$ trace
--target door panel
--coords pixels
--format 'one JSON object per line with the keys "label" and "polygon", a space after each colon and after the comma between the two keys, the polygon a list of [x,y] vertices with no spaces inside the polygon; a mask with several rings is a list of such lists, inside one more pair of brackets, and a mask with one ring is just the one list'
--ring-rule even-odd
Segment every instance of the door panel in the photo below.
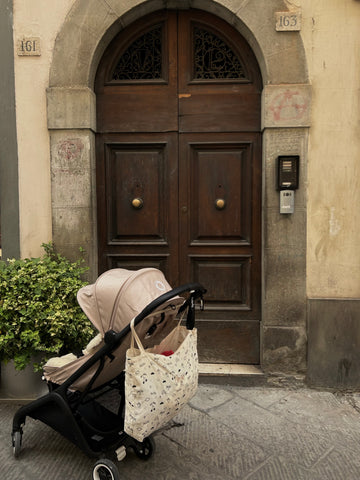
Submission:
{"label": "door panel", "polygon": [[258,131],[260,128],[260,105],[256,96],[258,95],[248,94],[240,93],[235,95],[231,94],[222,93],[211,94],[211,100],[209,103],[209,94],[200,93],[193,93],[188,96],[181,94],[179,105],[179,128],[180,132],[193,132],[191,131],[206,132],[239,131]]}
{"label": "door panel", "polygon": [[243,310],[250,311],[251,307],[251,290],[250,286],[251,272],[251,256],[222,255],[216,256],[208,256],[204,255],[200,256],[190,255],[190,259],[192,276],[206,285],[207,289],[207,310],[217,310],[226,311]]}
{"label": "door panel", "polygon": [[261,137],[260,129],[261,76],[254,54],[242,36],[223,20],[204,12],[190,9],[180,11],[170,10],[156,12],[126,27],[109,45],[99,65],[95,83],[97,99],[97,183],[99,271],[117,267],[131,269],[153,266],[164,272],[172,286],[199,280],[207,289],[206,310],[198,315],[200,361],[234,363],[258,363],[261,299]]}
{"label": "door panel", "polygon": [[103,135],[98,143],[97,184],[98,203],[101,207],[98,211],[99,237],[99,268],[103,271],[123,264],[125,268],[137,265],[152,266],[162,269],[175,284],[178,276],[171,272],[177,272],[177,251],[178,223],[172,219],[173,212],[177,211],[178,199],[177,157],[177,134],[139,135],[112,134]]}
{"label": "door panel", "polygon": [[[137,89],[134,94],[134,89],[125,88],[121,90],[121,95],[116,91],[112,93],[113,87],[107,89],[102,96],[101,101],[101,106],[98,113],[98,116],[105,132],[150,132],[154,131],[164,132],[177,130],[178,126],[178,116],[169,117],[169,109],[176,112],[178,107],[177,94],[175,90],[167,88],[154,86],[152,92],[148,92],[141,88]],[[137,111],[142,111],[141,117],[133,114]],[[154,117],[153,111],[156,111],[156,116]]]}
{"label": "door panel", "polygon": [[188,143],[189,171],[184,173],[184,177],[189,179],[191,186],[189,202],[193,207],[191,211],[194,214],[190,220],[190,236],[189,240],[191,245],[199,245],[205,243],[240,244],[251,244],[251,185],[248,180],[251,176],[251,143],[222,143],[213,141],[198,143]]}
{"label": "door panel", "polygon": [[260,260],[261,216],[255,213],[259,211],[261,195],[259,141],[259,134],[235,134],[223,133],[221,134],[188,134],[180,135],[180,153],[179,176],[181,188],[179,193],[180,209],[180,258],[184,259],[184,275],[204,284],[208,290],[206,311],[201,314],[201,318],[218,320],[251,319],[260,320]]}
{"label": "door panel", "polygon": [[230,363],[241,364],[259,364],[259,340],[258,336],[259,328],[259,321],[230,321],[224,322],[220,321],[201,321],[197,323],[198,333],[198,348],[201,361],[207,363],[222,363],[226,364]]}
{"label": "door panel", "polygon": [[[165,211],[163,199],[165,195],[165,186],[163,176],[165,169],[165,159],[166,155],[164,151],[165,144],[159,145],[137,143],[132,145],[125,144],[107,145],[106,159],[108,195],[109,230],[108,237],[110,242],[126,243],[130,240],[137,242],[162,242],[167,245],[165,229]],[[123,228],[124,223],[127,227],[125,232]]]}

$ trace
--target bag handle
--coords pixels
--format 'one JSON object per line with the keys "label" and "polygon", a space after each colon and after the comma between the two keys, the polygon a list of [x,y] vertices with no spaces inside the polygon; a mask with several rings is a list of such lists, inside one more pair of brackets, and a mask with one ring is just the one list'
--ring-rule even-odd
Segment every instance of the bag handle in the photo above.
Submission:
{"label": "bag handle", "polygon": [[134,340],[135,340],[138,347],[143,354],[145,351],[145,350],[135,329],[135,325],[134,324],[135,320],[135,316],[131,321],[130,326],[132,335],[131,336],[131,349],[135,349],[135,345]]}
{"label": "bag handle", "polygon": [[[145,350],[135,329],[135,317],[131,320],[130,324],[131,332],[132,333],[131,338],[131,349],[134,349],[135,346],[134,341],[136,341],[138,347],[141,352],[142,353],[146,355],[149,359],[165,372],[168,374],[172,375],[170,370],[164,365],[157,361],[154,356],[150,354]],[[182,320],[184,316],[183,313],[180,317],[180,318],[176,327],[174,328],[180,328]],[[179,379],[179,377],[175,375],[173,379],[175,381]]]}
{"label": "bag handle", "polygon": [[[135,326],[135,317],[131,320],[130,324],[131,332],[132,333],[131,338],[131,348],[134,349],[135,347],[135,342],[142,353],[146,352],[136,331]],[[181,313],[177,326],[174,328],[179,328],[183,319],[185,311]],[[159,313],[163,313],[161,312],[156,312]]]}

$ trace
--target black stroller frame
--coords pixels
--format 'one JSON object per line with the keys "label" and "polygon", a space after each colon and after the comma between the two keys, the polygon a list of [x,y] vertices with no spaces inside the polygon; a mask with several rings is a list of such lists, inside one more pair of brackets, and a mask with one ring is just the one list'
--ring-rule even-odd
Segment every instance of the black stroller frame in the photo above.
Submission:
{"label": "black stroller frame", "polygon": [[[19,408],[13,417],[12,436],[13,456],[18,457],[21,450],[23,430],[27,417],[42,421],[76,445],[87,455],[98,459],[94,466],[93,475],[93,480],[119,480],[119,475],[116,465],[107,457],[116,455],[119,461],[125,457],[127,448],[131,448],[140,459],[147,460],[152,456],[155,445],[151,436],[146,438],[141,442],[134,439],[123,431],[124,425],[125,392],[124,381],[125,375],[123,371],[115,378],[98,388],[91,388],[104,366],[105,358],[111,356],[112,352],[119,346],[131,330],[128,324],[119,334],[112,330],[106,332],[104,338],[105,345],[91,357],[61,385],[55,385],[48,382],[49,393]],[[179,314],[187,310],[186,327],[190,330],[194,328],[195,322],[195,304],[199,299],[201,308],[203,308],[202,296],[207,292],[200,283],[190,283],[171,290],[160,296],[147,305],[135,318],[136,326],[164,303],[175,297],[186,293],[190,294],[179,310]],[[110,390],[118,390],[121,398],[117,414],[109,410],[96,400]],[[83,392],[69,390],[72,384],[98,362],[99,365]]]}

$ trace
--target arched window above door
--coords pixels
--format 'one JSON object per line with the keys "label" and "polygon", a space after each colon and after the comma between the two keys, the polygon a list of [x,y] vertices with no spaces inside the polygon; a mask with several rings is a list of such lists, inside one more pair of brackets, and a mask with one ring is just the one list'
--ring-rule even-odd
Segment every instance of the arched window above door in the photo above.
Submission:
{"label": "arched window above door", "polygon": [[239,57],[229,45],[224,40],[214,33],[197,26],[193,26],[193,80],[248,80],[245,74],[245,70]]}
{"label": "arched window above door", "polygon": [[113,71],[111,80],[119,81],[140,80],[154,80],[163,78],[162,43],[162,25],[156,25],[155,27],[143,34],[132,43],[121,55]]}
{"label": "arched window above door", "polygon": [[[208,29],[206,25],[190,22],[189,29],[188,58],[191,58],[190,75],[189,80],[193,82],[235,82],[247,83],[251,82],[251,75],[248,74],[246,66],[241,57],[241,49],[231,44],[221,32],[213,29]],[[141,31],[136,38],[115,53],[107,82],[112,83],[134,83],[167,81],[168,75],[168,63],[166,55],[168,36],[163,22],[158,22]]]}

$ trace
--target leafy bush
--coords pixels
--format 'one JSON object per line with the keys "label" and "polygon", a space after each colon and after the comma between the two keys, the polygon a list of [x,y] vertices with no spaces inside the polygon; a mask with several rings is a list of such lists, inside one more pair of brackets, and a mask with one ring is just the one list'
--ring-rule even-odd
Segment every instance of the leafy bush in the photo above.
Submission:
{"label": "leafy bush", "polygon": [[45,362],[48,357],[80,350],[94,335],[94,331],[90,322],[82,311],[76,300],[77,291],[86,283],[81,279],[86,270],[81,259],[73,263],[55,252],[53,244],[42,244],[45,253],[41,258],[21,259],[11,259],[6,262],[0,262],[0,360],[7,362],[13,358],[16,369],[24,369],[33,356],[40,354]]}

